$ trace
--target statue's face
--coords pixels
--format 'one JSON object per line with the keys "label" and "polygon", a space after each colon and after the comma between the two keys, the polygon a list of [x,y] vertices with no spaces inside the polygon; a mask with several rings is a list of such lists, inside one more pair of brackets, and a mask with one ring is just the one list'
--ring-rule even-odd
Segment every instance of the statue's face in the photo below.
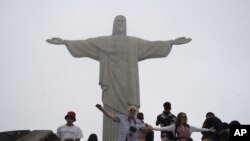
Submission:
{"label": "statue's face", "polygon": [[114,25],[115,31],[121,33],[125,31],[126,24],[126,20],[124,16],[118,16],[115,18]]}

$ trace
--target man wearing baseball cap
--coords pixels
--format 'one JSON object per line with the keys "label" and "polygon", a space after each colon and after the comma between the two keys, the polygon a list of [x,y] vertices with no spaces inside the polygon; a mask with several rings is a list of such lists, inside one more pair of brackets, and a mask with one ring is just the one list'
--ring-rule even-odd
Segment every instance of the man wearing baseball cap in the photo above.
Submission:
{"label": "man wearing baseball cap", "polygon": [[71,111],[69,111],[65,117],[66,122],[67,123],[63,125],[59,127],[58,127],[56,135],[60,138],[60,141],[80,141],[80,140],[83,136],[83,134],[80,127],[74,125],[73,122],[77,121],[76,120],[76,116],[75,112]]}

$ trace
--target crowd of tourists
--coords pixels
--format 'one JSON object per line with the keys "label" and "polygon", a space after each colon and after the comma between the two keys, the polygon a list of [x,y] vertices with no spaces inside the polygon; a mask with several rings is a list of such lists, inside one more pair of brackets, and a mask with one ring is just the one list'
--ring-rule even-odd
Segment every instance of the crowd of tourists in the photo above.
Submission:
{"label": "crowd of tourists", "polygon": [[[156,127],[144,122],[144,116],[142,112],[138,112],[138,109],[134,106],[128,106],[128,114],[115,114],[111,112],[104,109],[101,104],[97,104],[96,106],[103,114],[115,122],[119,123],[119,133],[117,141],[154,141],[154,131],[161,131],[161,141],[193,141],[191,134],[194,132],[201,132],[202,136],[201,141],[229,141],[229,125],[240,125],[239,121],[235,120],[229,123],[223,122],[212,112],[207,112],[205,120],[201,128],[193,126],[188,124],[187,120],[188,118],[186,113],[182,112],[178,113],[176,117],[171,111],[171,103],[166,101],[163,105],[164,109],[163,112],[158,115],[156,119]],[[73,111],[69,111],[65,117],[66,123],[58,128],[56,133],[60,141],[79,141],[83,136],[82,129],[72,123],[76,120],[76,115]],[[98,141],[97,135],[93,133],[89,135],[88,141]]]}

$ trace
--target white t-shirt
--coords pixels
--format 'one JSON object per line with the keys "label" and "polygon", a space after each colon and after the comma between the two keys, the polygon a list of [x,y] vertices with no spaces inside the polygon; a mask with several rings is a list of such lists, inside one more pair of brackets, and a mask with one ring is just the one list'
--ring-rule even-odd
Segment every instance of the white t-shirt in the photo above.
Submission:
{"label": "white t-shirt", "polygon": [[61,140],[62,141],[66,139],[74,139],[74,140],[78,138],[82,138],[83,136],[83,134],[80,128],[74,125],[72,126],[63,125],[59,127],[58,127],[56,135],[57,133],[57,135]]}

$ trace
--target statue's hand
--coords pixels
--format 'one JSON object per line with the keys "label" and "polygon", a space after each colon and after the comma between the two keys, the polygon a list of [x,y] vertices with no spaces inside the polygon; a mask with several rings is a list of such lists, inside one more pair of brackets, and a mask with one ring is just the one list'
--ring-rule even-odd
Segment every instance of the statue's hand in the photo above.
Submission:
{"label": "statue's hand", "polygon": [[51,44],[61,45],[65,45],[66,44],[64,40],[60,38],[53,38],[51,39],[47,39],[46,41]]}
{"label": "statue's hand", "polygon": [[180,38],[175,38],[177,39],[173,40],[173,45],[177,45],[189,43],[192,39],[190,38],[182,37],[178,37]]}

